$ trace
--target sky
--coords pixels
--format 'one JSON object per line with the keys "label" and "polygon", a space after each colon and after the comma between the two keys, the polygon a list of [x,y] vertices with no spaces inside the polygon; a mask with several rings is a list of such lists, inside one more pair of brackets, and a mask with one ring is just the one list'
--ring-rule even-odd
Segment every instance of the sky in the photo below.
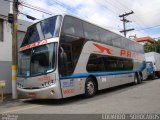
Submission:
{"label": "sky", "polygon": [[[24,2],[31,5],[36,8],[41,8],[44,10],[53,14],[64,13],[68,13],[78,17],[86,20],[92,23],[96,24],[105,28],[113,31],[120,34],[120,32],[119,31],[123,29],[123,26],[122,21],[120,21],[119,15],[133,11],[135,13],[126,17],[129,21],[133,21],[126,24],[126,28],[129,29],[134,28],[135,30],[127,33],[127,37],[136,35],[138,37],[149,36],[153,38],[157,38],[160,37],[160,0],[22,0],[19,2]],[[33,16],[38,19],[40,20],[48,17],[51,16],[44,13],[39,12],[32,9],[27,8],[23,6],[19,6],[19,8],[20,12]],[[31,21],[21,14],[19,14],[19,18]],[[37,21],[33,21],[31,22],[35,22]]]}

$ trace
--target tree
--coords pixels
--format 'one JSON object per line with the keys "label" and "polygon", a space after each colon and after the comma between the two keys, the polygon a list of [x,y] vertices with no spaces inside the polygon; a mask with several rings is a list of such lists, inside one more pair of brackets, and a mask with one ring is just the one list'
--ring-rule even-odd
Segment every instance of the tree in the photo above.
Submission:
{"label": "tree", "polygon": [[160,38],[159,38],[156,45],[157,52],[160,53]]}
{"label": "tree", "polygon": [[144,49],[145,53],[155,51],[155,49],[156,49],[154,44],[149,43],[145,43],[144,45]]}
{"label": "tree", "polygon": [[150,52],[154,52],[152,51],[160,53],[160,40],[159,38],[157,42],[153,44],[149,43],[145,43],[144,45],[144,49],[145,53]]}

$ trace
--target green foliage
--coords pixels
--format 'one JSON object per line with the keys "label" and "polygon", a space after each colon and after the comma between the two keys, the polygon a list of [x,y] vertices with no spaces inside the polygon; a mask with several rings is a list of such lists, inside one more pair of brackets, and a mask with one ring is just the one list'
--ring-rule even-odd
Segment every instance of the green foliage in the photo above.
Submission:
{"label": "green foliage", "polygon": [[150,52],[154,52],[152,51],[160,53],[160,39],[155,43],[153,44],[149,43],[145,43],[144,45],[144,49],[145,53]]}
{"label": "green foliage", "polygon": [[158,53],[160,53],[160,38],[157,42],[156,48]]}
{"label": "green foliage", "polygon": [[144,45],[144,49],[145,53],[155,51],[155,45],[154,44],[146,43]]}

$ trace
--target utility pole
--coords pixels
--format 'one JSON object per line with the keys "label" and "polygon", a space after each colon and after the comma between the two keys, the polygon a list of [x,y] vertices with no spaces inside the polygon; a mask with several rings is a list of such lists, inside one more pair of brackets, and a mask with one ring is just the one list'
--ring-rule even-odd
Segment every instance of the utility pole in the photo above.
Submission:
{"label": "utility pole", "polygon": [[134,35],[129,36],[130,40],[132,38],[136,38],[136,34]]}
{"label": "utility pole", "polygon": [[17,26],[18,28],[17,22],[18,8],[18,0],[13,0],[13,17],[12,32],[12,99],[17,99],[17,94],[16,83],[17,77],[16,79],[17,71]]}
{"label": "utility pole", "polygon": [[127,20],[126,17],[127,16],[134,13],[132,10],[131,12],[120,15],[118,16],[123,19],[120,20],[123,21],[123,30],[119,32],[124,33],[125,38],[126,37],[126,33],[135,29],[126,29],[126,23],[130,22],[132,21]]}

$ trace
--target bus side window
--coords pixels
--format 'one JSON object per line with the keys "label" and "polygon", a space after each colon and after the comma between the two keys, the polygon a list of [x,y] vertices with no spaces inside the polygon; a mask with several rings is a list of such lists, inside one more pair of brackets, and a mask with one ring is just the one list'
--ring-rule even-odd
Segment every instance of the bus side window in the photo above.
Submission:
{"label": "bus side window", "polygon": [[71,49],[72,51],[72,46],[69,44],[61,44],[62,49],[64,50],[62,54],[63,59],[62,60],[60,64],[61,64],[64,66],[60,69],[64,69],[62,71],[64,72],[61,74],[70,75],[68,74],[72,73],[72,65],[73,67],[72,60],[72,55],[71,51],[72,53]]}
{"label": "bus side window", "polygon": [[69,16],[65,16],[62,28],[62,32],[60,38],[60,44],[66,54],[67,58],[66,63],[67,64],[66,68],[62,68],[66,71],[62,72],[64,73],[60,72],[63,76],[69,75],[73,75],[71,74],[73,73],[79,58],[83,45],[85,41],[83,33],[83,30],[82,21],[76,18]]}
{"label": "bus side window", "polygon": [[112,45],[113,44],[111,40],[112,40],[112,33],[106,30],[100,28],[99,30],[100,32],[100,38],[101,42],[106,43],[104,44]]}
{"label": "bus side window", "polygon": [[84,31],[85,37],[87,40],[91,40],[100,41],[99,28],[98,27],[93,25],[86,22],[83,22]]}
{"label": "bus side window", "polygon": [[99,55],[91,54],[88,61],[87,66],[86,68],[88,72],[100,72],[104,71],[104,64],[101,56]]}
{"label": "bus side window", "polygon": [[67,16],[66,17],[65,15],[63,24],[62,29],[62,33],[60,34],[65,35],[71,35],[80,37],[85,36],[83,34],[82,21],[73,17]]}
{"label": "bus side window", "polygon": [[70,34],[74,35],[75,33],[75,29],[72,27],[65,29],[64,32]]}

